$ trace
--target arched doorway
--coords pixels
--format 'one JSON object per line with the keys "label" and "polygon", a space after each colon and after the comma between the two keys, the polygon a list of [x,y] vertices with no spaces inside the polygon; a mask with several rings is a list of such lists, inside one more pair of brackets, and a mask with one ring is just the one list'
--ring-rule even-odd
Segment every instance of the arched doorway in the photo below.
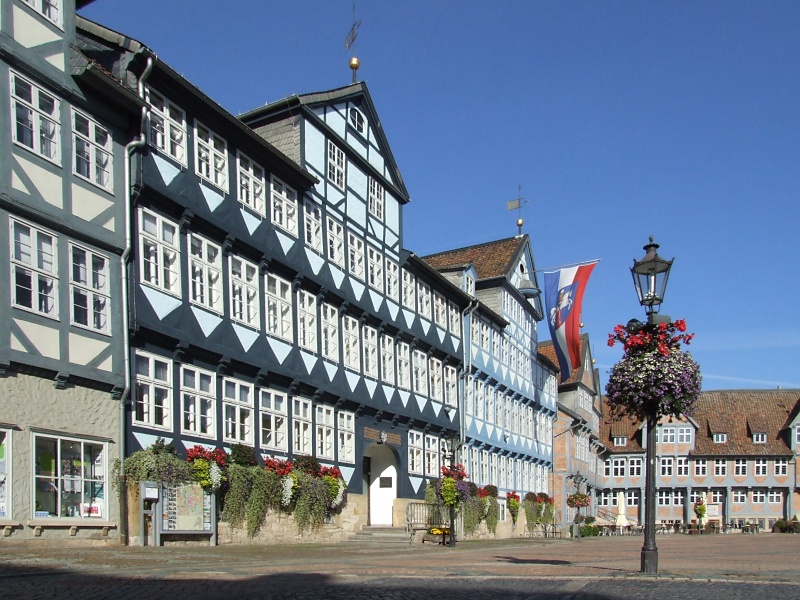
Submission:
{"label": "arched doorway", "polygon": [[383,444],[374,444],[365,451],[364,455],[365,467],[364,471],[365,485],[367,483],[369,511],[369,525],[374,526],[393,526],[393,505],[397,495],[397,459],[393,451],[387,446]]}

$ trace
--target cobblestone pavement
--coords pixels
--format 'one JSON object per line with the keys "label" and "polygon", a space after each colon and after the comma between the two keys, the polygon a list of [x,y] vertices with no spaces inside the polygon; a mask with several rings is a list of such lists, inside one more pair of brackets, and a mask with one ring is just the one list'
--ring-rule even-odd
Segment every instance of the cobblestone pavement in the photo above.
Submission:
{"label": "cobblestone pavement", "polygon": [[0,598],[84,600],[116,598],[240,600],[271,599],[414,599],[468,596],[472,600],[544,600],[555,599],[596,600],[685,598],[755,600],[800,599],[800,536],[779,534],[659,537],[659,577],[638,574],[642,538],[596,538],[579,540],[513,540],[464,542],[454,549],[433,545],[390,546],[320,545],[268,547],[236,546],[171,546],[158,548],[122,547],[84,548],[37,542],[13,543],[0,541]]}

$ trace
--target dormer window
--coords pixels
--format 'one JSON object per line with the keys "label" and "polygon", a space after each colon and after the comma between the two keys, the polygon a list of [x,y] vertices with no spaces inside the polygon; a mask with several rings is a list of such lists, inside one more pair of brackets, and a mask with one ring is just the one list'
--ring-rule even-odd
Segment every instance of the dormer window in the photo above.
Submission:
{"label": "dormer window", "polygon": [[464,283],[465,287],[464,291],[469,295],[473,297],[475,296],[475,281],[473,277],[469,274],[465,274],[465,278]]}
{"label": "dormer window", "polygon": [[357,108],[351,107],[349,111],[349,121],[351,125],[359,134],[364,135],[366,134],[366,121],[364,116]]}
{"label": "dormer window", "polygon": [[626,446],[628,438],[625,436],[616,436],[614,437],[613,438],[613,445],[619,447]]}
{"label": "dormer window", "polygon": [[752,439],[753,443],[760,444],[766,444],[767,440],[767,434],[765,433],[753,433],[752,435]]}
{"label": "dormer window", "polygon": [[713,436],[713,442],[717,444],[722,444],[727,442],[727,434],[725,433],[714,433]]}

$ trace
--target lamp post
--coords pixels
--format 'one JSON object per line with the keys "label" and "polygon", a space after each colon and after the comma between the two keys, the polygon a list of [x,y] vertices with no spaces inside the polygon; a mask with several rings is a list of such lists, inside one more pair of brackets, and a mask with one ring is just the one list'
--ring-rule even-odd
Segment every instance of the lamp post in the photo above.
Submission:
{"label": "lamp post", "polygon": [[[442,450],[444,451],[445,457],[449,462],[449,467],[452,474],[455,470],[456,465],[455,460],[456,452],[460,444],[460,436],[456,431],[450,431],[443,438]],[[449,547],[454,549],[456,545],[455,526],[455,504],[451,504],[449,508],[450,516],[450,524]]]}
{"label": "lamp post", "polygon": [[[646,252],[645,256],[639,261],[634,260],[634,264],[631,270],[640,304],[645,307],[648,324],[669,323],[669,317],[657,314],[664,297],[671,267],[674,259],[667,261],[657,255],[658,246],[650,235],[649,244],[643,247]],[[645,503],[645,525],[644,542],[641,553],[641,572],[654,575],[658,573],[658,551],[655,540],[656,488],[655,482],[656,470],[656,440],[657,414],[654,407],[647,416]],[[628,330],[641,328],[642,324],[633,320],[628,323]]]}
{"label": "lamp post", "polygon": [[[572,481],[576,488],[577,493],[581,493],[581,484],[588,480],[578,471],[574,474],[568,476],[567,479]],[[581,537],[580,526],[581,519],[580,518],[580,505],[576,509],[576,514],[573,523],[573,539],[577,539]]]}

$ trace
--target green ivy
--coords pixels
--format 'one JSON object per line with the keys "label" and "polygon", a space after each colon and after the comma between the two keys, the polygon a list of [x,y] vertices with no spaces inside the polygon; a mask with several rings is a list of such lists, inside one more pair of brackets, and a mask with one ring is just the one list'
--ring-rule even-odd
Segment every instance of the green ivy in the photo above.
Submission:
{"label": "green ivy", "polygon": [[246,512],[247,501],[249,497],[253,481],[253,476],[257,468],[248,467],[235,463],[228,466],[228,489],[224,499],[224,505],[222,513],[222,517],[229,525],[232,530],[239,528],[244,521]]}
{"label": "green ivy", "polygon": [[537,503],[533,502],[526,498],[522,504],[526,517],[526,528],[528,532],[533,532],[537,523]]}
{"label": "green ivy", "polygon": [[464,533],[467,535],[471,535],[476,531],[484,513],[483,504],[480,498],[473,496],[471,496],[467,501],[463,503],[462,510],[464,529]]}
{"label": "green ivy", "polygon": [[497,526],[499,518],[499,504],[496,497],[490,496],[488,499],[488,508],[485,519],[488,528],[491,533],[496,533]]}
{"label": "green ivy", "polygon": [[[251,468],[252,478],[252,484],[246,506],[247,536],[253,539],[263,523],[270,506],[274,505],[275,499],[272,495],[274,492],[274,486],[270,485],[270,473],[262,468]],[[280,501],[278,495],[278,504]]]}
{"label": "green ivy", "polygon": [[300,532],[319,527],[323,524],[327,514],[327,507],[330,501],[328,484],[323,480],[302,472],[297,474],[300,491],[295,504],[294,515],[296,525]]}

